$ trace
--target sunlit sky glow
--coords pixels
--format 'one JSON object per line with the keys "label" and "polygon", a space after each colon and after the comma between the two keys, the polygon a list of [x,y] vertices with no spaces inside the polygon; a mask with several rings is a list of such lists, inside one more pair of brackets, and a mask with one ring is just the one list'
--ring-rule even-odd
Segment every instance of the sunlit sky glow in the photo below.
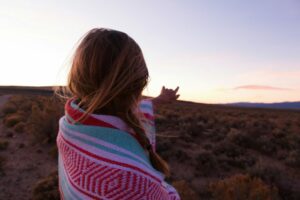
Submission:
{"label": "sunlit sky glow", "polygon": [[189,100],[198,102],[215,103],[237,102],[241,101],[260,102],[300,101],[300,0],[254,0],[250,1],[230,0],[160,0],[112,0],[108,1],[100,0],[78,0],[50,1],[18,0],[7,1],[1,0],[0,12],[0,70],[0,85],[32,85],[37,86],[65,84],[70,59],[78,41],[87,31],[95,27],[103,27],[115,29],[126,32],[138,42],[142,49],[150,72],[151,80],[145,94],[153,96],[158,94],[162,85],[173,88],[180,86],[181,100]]}

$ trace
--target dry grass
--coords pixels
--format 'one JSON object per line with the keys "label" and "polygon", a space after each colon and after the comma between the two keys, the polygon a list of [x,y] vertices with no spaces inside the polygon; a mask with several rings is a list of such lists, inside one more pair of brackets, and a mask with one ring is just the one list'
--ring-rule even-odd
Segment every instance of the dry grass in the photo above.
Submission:
{"label": "dry grass", "polygon": [[0,156],[0,175],[2,176],[4,173],[3,168],[5,164],[6,160],[6,158],[2,156]]}
{"label": "dry grass", "polygon": [[274,200],[279,199],[278,192],[275,187],[271,187],[264,183],[261,179],[257,178],[253,178],[248,175],[238,174],[223,180],[218,181],[210,185],[210,188],[213,198],[217,200]]}
{"label": "dry grass", "polygon": [[60,199],[59,195],[58,186],[57,188],[58,182],[58,176],[57,171],[55,171],[48,176],[42,179],[36,183],[33,187],[33,200],[58,200]]}
{"label": "dry grass", "polygon": [[[216,199],[216,196],[209,195],[205,192],[211,183],[217,183],[221,177],[229,178],[237,174],[250,174],[255,178],[262,179],[267,186],[271,188],[278,188],[279,199],[299,199],[300,195],[300,188],[292,185],[299,185],[300,175],[299,156],[300,148],[300,111],[281,110],[236,108],[191,103],[187,102],[179,102],[171,105],[159,106],[155,112],[158,117],[156,118],[157,132],[160,135],[179,135],[179,138],[174,138],[160,137],[157,144],[158,150],[169,162],[173,172],[172,180],[185,180],[189,182],[192,190],[196,191],[199,199]],[[181,152],[178,157],[176,152]]]}
{"label": "dry grass", "polygon": [[17,123],[14,127],[14,131],[18,133],[20,133],[24,132],[26,125],[26,123],[24,122],[21,122]]}
{"label": "dry grass", "polygon": [[7,114],[14,113],[16,112],[18,108],[17,109],[17,105],[11,102],[9,102],[5,104],[2,108],[2,112],[7,115]]}
{"label": "dry grass", "polygon": [[176,181],[171,184],[176,188],[176,189],[180,195],[181,199],[184,200],[198,200],[197,194],[196,193],[185,180],[178,180],[180,181]]}
{"label": "dry grass", "polygon": [[25,121],[25,117],[24,115],[19,113],[20,112],[15,112],[17,113],[12,113],[6,116],[4,120],[4,125],[8,127],[13,127],[19,123]]}
{"label": "dry grass", "polygon": [[[178,102],[174,104],[157,107],[155,111],[156,115],[157,141],[157,151],[169,162],[172,171],[170,180],[178,190],[183,199],[220,199],[223,195],[228,199],[286,199],[293,200],[300,199],[300,158],[300,111],[295,111],[233,108],[185,102]],[[41,144],[45,142],[54,143],[58,126],[58,119],[63,113],[63,104],[55,99],[47,97],[17,97],[12,98],[5,106],[5,124],[18,132],[26,132],[33,142]],[[40,189],[35,189],[36,200],[43,191],[48,191],[47,186],[55,188],[55,181],[43,181],[38,184]],[[57,154],[55,146],[50,152],[55,158]],[[56,193],[57,189],[50,190]],[[216,192],[210,189],[214,188]],[[45,199],[49,197],[40,197]]]}
{"label": "dry grass", "polygon": [[0,151],[3,150],[7,149],[8,145],[9,145],[9,141],[8,141],[4,139],[1,139],[0,137]]}

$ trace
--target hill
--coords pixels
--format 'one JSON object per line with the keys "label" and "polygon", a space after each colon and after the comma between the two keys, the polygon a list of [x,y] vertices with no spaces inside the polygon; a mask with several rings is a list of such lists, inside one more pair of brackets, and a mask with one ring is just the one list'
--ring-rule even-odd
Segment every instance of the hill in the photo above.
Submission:
{"label": "hill", "polygon": [[298,102],[289,102],[271,103],[254,103],[244,102],[232,103],[226,104],[224,105],[240,107],[259,108],[263,108],[278,109],[291,109],[300,110],[300,101]]}

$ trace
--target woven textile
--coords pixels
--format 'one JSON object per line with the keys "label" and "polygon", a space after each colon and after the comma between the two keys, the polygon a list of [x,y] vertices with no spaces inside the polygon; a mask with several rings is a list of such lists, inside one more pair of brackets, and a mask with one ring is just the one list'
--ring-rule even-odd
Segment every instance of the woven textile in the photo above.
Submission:
{"label": "woven textile", "polygon": [[[70,200],[83,199],[137,200],[179,200],[179,196],[174,188],[164,181],[164,175],[153,168],[145,151],[140,144],[131,129],[120,119],[114,116],[92,114],[81,123],[72,123],[82,115],[84,111],[77,106],[74,100],[70,100],[66,103],[65,110],[65,115],[59,120],[59,132],[57,138],[57,144],[59,151],[59,186],[62,199]],[[144,115],[143,122],[147,134],[154,149],[155,149],[155,130],[154,126],[152,105],[151,101],[142,101],[140,105],[140,109]]]}

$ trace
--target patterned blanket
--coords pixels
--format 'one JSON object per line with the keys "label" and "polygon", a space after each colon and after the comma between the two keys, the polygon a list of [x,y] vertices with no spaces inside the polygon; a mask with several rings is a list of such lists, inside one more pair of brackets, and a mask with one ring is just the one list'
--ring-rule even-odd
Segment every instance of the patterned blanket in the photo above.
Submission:
{"label": "patterned blanket", "polygon": [[[130,134],[131,130],[121,119],[114,116],[90,114],[87,119],[80,123],[72,123],[82,115],[84,111],[76,105],[75,101],[71,99],[66,103],[65,110],[65,115],[59,120],[59,132],[57,138],[57,144],[59,151],[59,186],[61,195],[61,199],[72,200],[80,199],[123,200],[176,200],[180,199],[175,189],[170,185],[164,181],[164,175],[153,168],[146,153],[133,134]],[[140,108],[146,119],[143,123],[147,131],[146,133],[155,149],[155,130],[154,126],[152,105],[151,101],[141,101]]]}

